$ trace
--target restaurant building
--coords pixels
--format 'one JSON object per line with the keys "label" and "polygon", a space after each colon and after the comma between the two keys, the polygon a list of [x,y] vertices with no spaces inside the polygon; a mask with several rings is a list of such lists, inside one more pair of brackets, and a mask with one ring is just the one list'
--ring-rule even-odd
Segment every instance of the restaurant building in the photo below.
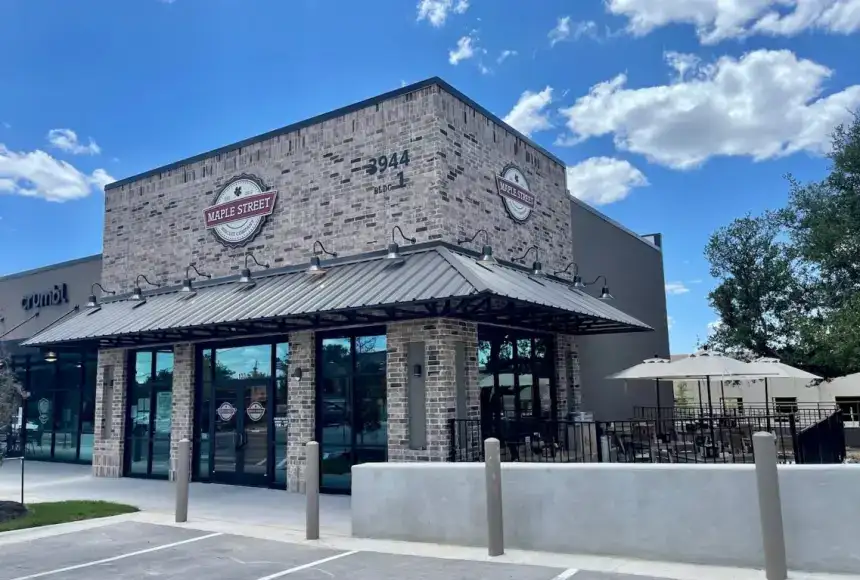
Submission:
{"label": "restaurant building", "polygon": [[[451,419],[480,419],[494,412],[516,417],[567,418],[582,408],[580,340],[600,338],[591,348],[617,368],[657,353],[668,355],[660,236],[640,237],[572,199],[566,188],[564,163],[436,77],[272,132],[110,184],[106,189],[101,288],[83,307],[23,343],[55,357],[73,351],[97,352],[93,470],[96,476],[172,477],[178,440],[191,439],[193,480],[304,489],[305,443],[315,439],[321,443],[321,485],[325,491],[349,491],[351,465],[371,461],[445,461],[452,451]],[[600,248],[576,240],[575,219],[599,241]],[[635,279],[625,288],[608,285],[615,270]],[[638,284],[660,291],[645,302],[638,297]],[[621,349],[610,338],[640,335]]]}

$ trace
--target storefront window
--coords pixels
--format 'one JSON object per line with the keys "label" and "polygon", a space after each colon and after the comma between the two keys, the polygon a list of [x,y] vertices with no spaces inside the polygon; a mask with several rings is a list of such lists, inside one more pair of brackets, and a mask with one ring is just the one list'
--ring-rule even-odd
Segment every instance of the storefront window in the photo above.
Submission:
{"label": "storefront window", "polygon": [[287,437],[289,420],[288,415],[289,360],[290,351],[288,343],[276,344],[275,414],[274,419],[275,434],[274,439],[274,474],[275,484],[286,486]]}
{"label": "storefront window", "polygon": [[172,407],[173,354],[170,350],[160,350],[154,351],[145,350],[133,352],[131,364],[134,371],[134,379],[128,390],[125,465],[127,474],[151,477],[168,477],[170,461],[170,442]]}
{"label": "storefront window", "polygon": [[480,328],[479,333],[479,344],[478,355],[482,421],[486,423],[496,419],[549,418],[556,417],[555,388],[553,379],[552,338],[547,336],[538,336],[493,328]]}
{"label": "storefront window", "polygon": [[56,361],[47,363],[41,355],[18,356],[13,361],[14,370],[23,388],[29,395],[25,405],[25,421],[21,428],[25,435],[24,453],[28,459],[68,462],[90,462],[92,457],[93,404],[95,397],[95,353],[60,352]]}

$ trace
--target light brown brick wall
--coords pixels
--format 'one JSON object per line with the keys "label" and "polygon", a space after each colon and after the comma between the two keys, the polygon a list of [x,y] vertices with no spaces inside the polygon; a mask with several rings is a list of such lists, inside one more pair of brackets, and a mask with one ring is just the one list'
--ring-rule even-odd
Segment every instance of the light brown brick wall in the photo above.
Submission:
{"label": "light brown brick wall", "polygon": [[556,388],[559,419],[567,419],[569,413],[581,410],[581,390],[580,385],[578,352],[574,336],[557,334],[555,338],[555,360]]}
{"label": "light brown brick wall", "polygon": [[302,377],[300,382],[290,376],[288,389],[289,395],[287,453],[287,486],[289,491],[303,492],[305,488],[306,443],[315,439],[315,334],[310,331],[292,333],[289,337],[290,351],[290,375],[298,368],[302,369]]}
{"label": "light brown brick wall", "polygon": [[[455,342],[462,341],[466,347],[465,358],[466,370],[467,404],[470,416],[477,417],[479,413],[479,390],[477,376],[477,329],[474,323],[450,319],[428,319],[390,324],[387,328],[388,361],[387,365],[388,461],[447,461],[451,443],[448,421],[456,416],[456,393]],[[418,450],[409,448],[407,388],[408,382],[407,345],[411,342],[425,342],[427,448]]]}
{"label": "light brown brick wall", "polygon": [[193,436],[194,414],[195,374],[195,348],[193,344],[184,343],[174,345],[174,364],[172,392],[171,436],[170,447],[170,469],[169,480],[174,481],[177,467],[178,447],[179,441],[186,438],[192,441],[192,458],[194,453]]}
{"label": "light brown brick wall", "polygon": [[[127,351],[120,349],[99,351],[96,389],[95,412],[95,427],[92,472],[95,477],[122,477],[122,471],[126,412],[127,370]],[[106,407],[105,392],[105,367],[113,367],[113,390],[111,407]],[[111,426],[110,431],[105,434],[106,418],[110,414]]]}

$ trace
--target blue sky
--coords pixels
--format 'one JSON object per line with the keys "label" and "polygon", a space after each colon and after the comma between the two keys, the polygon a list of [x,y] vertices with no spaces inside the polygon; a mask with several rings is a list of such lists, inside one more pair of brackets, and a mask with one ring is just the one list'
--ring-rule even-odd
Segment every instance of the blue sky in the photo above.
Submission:
{"label": "blue sky", "polygon": [[554,152],[568,164],[570,191],[637,232],[663,232],[672,352],[689,352],[715,319],[705,297],[714,284],[702,254],[710,232],[736,217],[783,205],[787,197],[786,172],[808,181],[825,175],[829,131],[860,105],[860,0],[748,0],[741,2],[670,0],[381,0],[360,2],[331,0],[4,0],[0,12],[0,200],[0,275],[100,252],[104,183],[318,114],[432,76],[440,76]]}

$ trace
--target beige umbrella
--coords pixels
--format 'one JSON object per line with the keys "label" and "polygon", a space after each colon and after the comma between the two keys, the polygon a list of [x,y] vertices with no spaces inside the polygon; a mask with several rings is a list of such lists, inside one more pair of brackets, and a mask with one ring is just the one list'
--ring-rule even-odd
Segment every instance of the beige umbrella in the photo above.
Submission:
{"label": "beige umbrella", "polygon": [[622,371],[608,376],[609,379],[623,379],[627,380],[648,379],[655,379],[657,415],[659,420],[660,412],[660,400],[659,381],[662,376],[659,372],[671,361],[655,355],[654,358],[647,359],[640,363]]}
{"label": "beige umbrella", "polygon": [[[750,364],[757,370],[762,371],[772,371],[778,374],[769,378],[787,378],[807,380],[809,382],[823,378],[819,376],[781,362],[778,358],[773,358],[763,357],[755,360]],[[755,377],[744,377],[749,378],[764,379],[765,393],[765,412],[768,417],[768,427],[770,422],[769,413],[769,399],[768,376],[759,376]]]}

